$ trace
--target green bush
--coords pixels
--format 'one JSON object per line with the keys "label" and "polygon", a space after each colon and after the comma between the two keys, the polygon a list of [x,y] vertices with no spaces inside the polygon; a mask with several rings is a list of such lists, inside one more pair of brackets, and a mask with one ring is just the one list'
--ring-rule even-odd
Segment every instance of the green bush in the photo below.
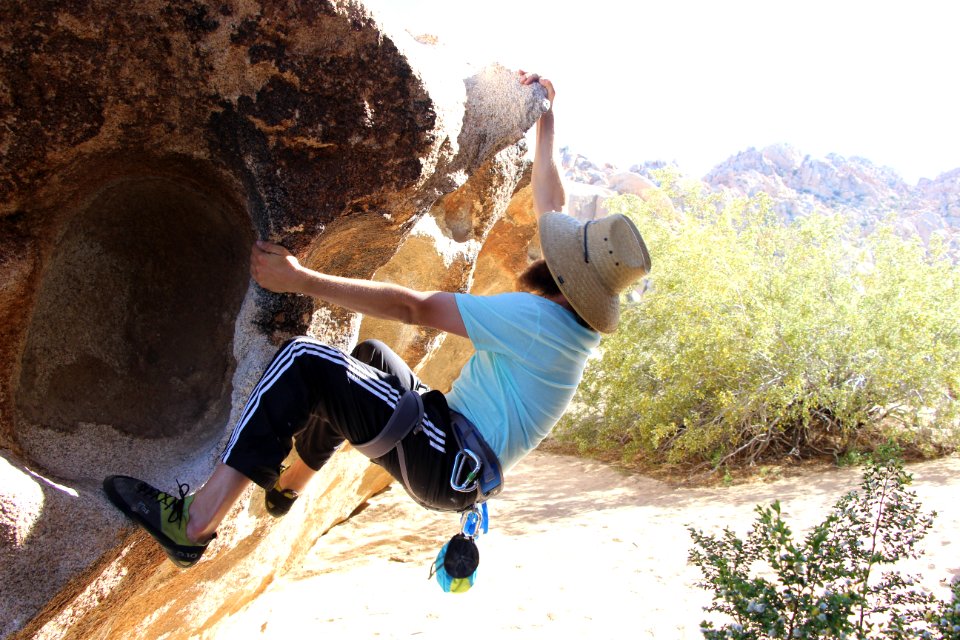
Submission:
{"label": "green bush", "polygon": [[718,627],[711,621],[704,621],[700,627],[705,638],[745,640],[810,638],[891,639],[923,638],[943,640],[960,638],[960,582],[952,585],[952,601],[939,601],[913,578],[891,570],[878,575],[879,568],[905,558],[918,558],[918,544],[930,529],[935,514],[923,514],[915,493],[905,489],[911,478],[898,460],[891,458],[868,465],[859,492],[853,491],[839,500],[826,520],[814,528],[802,542],[795,541],[788,525],[783,521],[778,502],[767,508],[757,507],[758,518],[745,540],[726,528],[720,537],[689,528],[695,546],[688,557],[704,574],[700,586],[713,592],[713,603],[706,609],[728,620]]}
{"label": "green bush", "polygon": [[604,339],[599,356],[588,367],[576,399],[555,432],[559,440],[576,442],[586,451],[620,451],[628,459],[721,465],[794,455],[829,453],[838,456],[886,437],[892,428],[900,441],[924,445],[947,442],[957,425],[960,368],[960,272],[935,243],[930,247],[897,236],[890,221],[863,238],[838,216],[814,214],[787,225],[779,221],[766,197],[732,198],[706,193],[698,186],[683,186],[665,173],[661,178],[674,207],[626,195],[611,202],[611,209],[635,219],[652,253],[653,269],[640,302],[626,305],[618,332]]}

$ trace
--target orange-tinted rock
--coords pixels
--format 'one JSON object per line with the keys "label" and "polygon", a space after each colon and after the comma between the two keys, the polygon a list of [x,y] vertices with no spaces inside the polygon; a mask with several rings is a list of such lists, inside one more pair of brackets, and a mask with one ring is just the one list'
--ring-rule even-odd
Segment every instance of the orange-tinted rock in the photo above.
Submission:
{"label": "orange-tinted rock", "polygon": [[[0,6],[0,486],[0,637],[190,637],[264,586],[276,570],[293,563],[326,530],[390,480],[353,451],[338,454],[282,527],[263,513],[261,491],[251,489],[234,509],[205,559],[190,572],[178,572],[141,533],[135,533],[100,494],[99,482],[106,473],[135,474],[169,490],[179,481],[197,487],[209,472],[249,392],[280,340],[305,331],[348,349],[358,336],[359,318],[300,298],[266,293],[248,283],[248,245],[257,237],[284,243],[311,266],[346,276],[371,277],[394,258],[418,223],[434,219],[449,243],[482,246],[521,181],[524,163],[518,141],[543,110],[542,90],[519,86],[509,71],[495,67],[440,79],[456,89],[438,96],[411,59],[430,58],[429,47],[411,57],[355,2],[245,0],[32,2],[18,0]],[[468,250],[440,281],[454,289],[468,286],[479,248]],[[409,348],[397,337],[393,343],[417,364],[430,354],[430,344]]]}

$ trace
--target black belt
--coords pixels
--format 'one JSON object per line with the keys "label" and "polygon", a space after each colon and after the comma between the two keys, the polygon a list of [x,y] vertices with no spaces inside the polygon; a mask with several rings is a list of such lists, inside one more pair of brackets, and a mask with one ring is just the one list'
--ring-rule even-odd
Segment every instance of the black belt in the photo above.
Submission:
{"label": "black belt", "polygon": [[452,430],[457,440],[459,451],[456,456],[451,477],[451,485],[455,490],[466,493],[477,492],[477,503],[483,502],[499,493],[503,485],[502,470],[498,458],[472,423],[460,413],[450,410]]}

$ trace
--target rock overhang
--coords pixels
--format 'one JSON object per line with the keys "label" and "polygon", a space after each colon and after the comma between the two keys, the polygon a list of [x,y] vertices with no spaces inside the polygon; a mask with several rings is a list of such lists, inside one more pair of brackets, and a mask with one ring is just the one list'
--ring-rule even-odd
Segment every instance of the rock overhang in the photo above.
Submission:
{"label": "rock overhang", "polygon": [[[495,69],[451,79],[453,86],[424,78],[358,2],[183,2],[97,0],[48,4],[7,4],[0,25],[0,106],[0,448],[6,485],[0,549],[6,586],[0,633],[58,634],[68,627],[78,638],[161,583],[171,598],[188,597],[205,579],[170,576],[148,545],[131,545],[129,531],[100,496],[98,478],[108,472],[138,473],[154,482],[202,482],[233,419],[278,341],[309,329],[345,343],[357,337],[355,319],[294,297],[270,295],[248,285],[245,256],[255,236],[285,243],[313,266],[350,276],[370,277],[391,260],[418,218],[432,213],[433,203],[480,173],[503,201],[520,182],[520,161],[516,151],[492,160],[518,140],[543,109],[542,94],[512,86],[508,71]],[[312,525],[321,532],[387,481],[347,454],[321,480]],[[224,557],[212,558],[205,573],[222,575],[236,563],[259,567],[265,557],[290,563],[303,542],[282,551],[258,551],[249,534],[291,541],[291,534],[276,533],[254,506],[243,506],[223,538]],[[469,242],[480,242],[505,207],[484,191],[489,207],[478,219],[459,221]],[[75,535],[99,537],[82,551],[60,535],[72,527]],[[472,276],[467,264],[447,286],[464,289]],[[269,578],[240,569],[253,582]],[[39,580],[32,573],[37,565],[48,568]]]}

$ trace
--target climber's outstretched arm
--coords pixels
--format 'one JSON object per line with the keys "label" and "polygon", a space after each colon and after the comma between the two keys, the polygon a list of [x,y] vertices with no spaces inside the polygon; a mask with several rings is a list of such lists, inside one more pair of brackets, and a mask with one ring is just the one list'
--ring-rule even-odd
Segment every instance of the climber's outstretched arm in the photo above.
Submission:
{"label": "climber's outstretched arm", "polygon": [[550,211],[562,212],[566,203],[565,192],[558,168],[554,150],[554,102],[556,93],[552,82],[536,74],[519,71],[520,82],[526,85],[538,83],[545,88],[550,105],[549,110],[541,116],[536,125],[536,143],[532,175],[532,182],[534,209],[537,216]]}
{"label": "climber's outstretched arm", "polygon": [[298,293],[308,295],[359,313],[410,324],[425,326],[467,337],[467,333],[453,293],[433,291],[424,292],[389,283],[329,275],[306,268],[284,247],[263,241],[257,241],[251,249],[250,272],[255,281],[264,288],[279,293]]}

